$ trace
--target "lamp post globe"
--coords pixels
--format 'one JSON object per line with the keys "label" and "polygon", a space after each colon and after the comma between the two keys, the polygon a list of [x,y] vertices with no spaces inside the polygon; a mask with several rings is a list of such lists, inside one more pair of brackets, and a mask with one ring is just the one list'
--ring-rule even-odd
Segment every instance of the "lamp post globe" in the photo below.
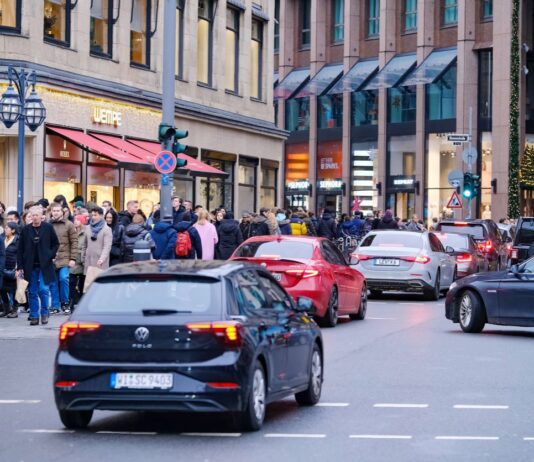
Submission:
{"label": "lamp post globe", "polygon": [[8,129],[15,123],[16,123],[23,114],[22,104],[18,92],[14,88],[12,84],[10,84],[0,100],[0,119]]}
{"label": "lamp post globe", "polygon": [[31,92],[26,100],[25,109],[25,122],[28,127],[31,131],[35,131],[44,121],[46,117],[46,110],[41,100],[33,88]]}

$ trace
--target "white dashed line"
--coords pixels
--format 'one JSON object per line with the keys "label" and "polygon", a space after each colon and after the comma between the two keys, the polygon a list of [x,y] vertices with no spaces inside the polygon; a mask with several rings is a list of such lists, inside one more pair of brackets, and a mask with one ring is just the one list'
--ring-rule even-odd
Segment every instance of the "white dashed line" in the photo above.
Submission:
{"label": "white dashed line", "polygon": [[202,437],[239,437],[243,434],[239,433],[211,433],[191,432],[187,432],[185,433],[180,433],[181,436]]}
{"label": "white dashed line", "polygon": [[534,437],[524,437],[523,440],[526,441],[534,441]]}
{"label": "white dashed line", "polygon": [[331,403],[325,402],[327,403],[318,403],[314,406],[317,407],[347,407],[351,404],[349,403]]}
{"label": "white dashed line", "polygon": [[58,433],[56,434],[65,433],[75,433],[75,430],[57,429],[23,429],[25,430],[20,430],[20,432],[27,433],[36,433],[49,434],[53,434]]}
{"label": "white dashed line", "polygon": [[101,434],[122,435],[144,435],[153,436],[159,434],[156,432],[149,432],[121,431],[97,431],[96,434]]}
{"label": "white dashed line", "polygon": [[349,435],[349,438],[354,439],[381,439],[402,440],[409,440],[413,438],[411,435]]}
{"label": "white dashed line", "polygon": [[263,436],[266,438],[326,438],[326,434],[305,434],[273,433],[268,433]]}
{"label": "white dashed line", "polygon": [[378,403],[373,405],[373,407],[378,408],[428,408],[430,404],[421,404],[399,403]]}
{"label": "white dashed line", "polygon": [[494,441],[499,440],[499,437],[495,436],[437,436],[436,435],[435,440],[446,440],[469,441]]}
{"label": "white dashed line", "polygon": [[0,400],[0,404],[37,404],[41,402],[41,400]]}
{"label": "white dashed line", "polygon": [[492,410],[504,410],[509,409],[509,405],[475,405],[460,404],[452,406],[456,409],[473,409]]}

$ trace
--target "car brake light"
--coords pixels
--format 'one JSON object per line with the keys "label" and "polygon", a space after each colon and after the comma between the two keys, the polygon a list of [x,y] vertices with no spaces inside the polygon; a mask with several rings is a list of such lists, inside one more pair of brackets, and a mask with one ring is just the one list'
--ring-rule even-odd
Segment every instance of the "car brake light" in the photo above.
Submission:
{"label": "car brake light", "polygon": [[76,386],[80,383],[76,381],[59,381],[55,383],[55,387],[60,388],[71,388]]}
{"label": "car brake light", "polygon": [[241,386],[237,383],[227,382],[208,382],[207,385],[214,388],[225,389],[235,389],[240,387]]}
{"label": "car brake light", "polygon": [[518,249],[514,248],[511,251],[511,258],[513,259],[517,259],[518,257]]}
{"label": "car brake light", "polygon": [[371,259],[372,257],[368,255],[356,254],[352,254],[354,255],[352,256],[360,261],[367,261]]}
{"label": "car brake light", "polygon": [[99,323],[81,322],[67,322],[62,324],[60,328],[59,339],[60,343],[63,343],[78,333],[84,331],[94,331],[100,328],[101,325]]}
{"label": "car brake light", "polygon": [[457,263],[471,263],[472,261],[472,255],[468,253],[463,253],[465,254],[458,255],[456,259]]}
{"label": "car brake light", "polygon": [[417,263],[426,264],[431,261],[430,257],[426,256],[417,256],[413,257],[405,257],[404,260],[408,262],[413,262]]}
{"label": "car brake light", "polygon": [[242,337],[240,331],[241,324],[234,322],[213,322],[211,323],[190,323],[185,326],[192,332],[203,333],[212,333],[217,337],[223,340],[226,344],[236,346],[242,344]]}
{"label": "car brake light", "polygon": [[493,244],[490,240],[479,243],[478,242],[478,247],[480,251],[485,252],[491,252],[493,249]]}
{"label": "car brake light", "polygon": [[314,277],[319,275],[319,271],[315,270],[305,269],[307,270],[295,269],[285,270],[286,273],[291,274],[302,277],[304,279]]}

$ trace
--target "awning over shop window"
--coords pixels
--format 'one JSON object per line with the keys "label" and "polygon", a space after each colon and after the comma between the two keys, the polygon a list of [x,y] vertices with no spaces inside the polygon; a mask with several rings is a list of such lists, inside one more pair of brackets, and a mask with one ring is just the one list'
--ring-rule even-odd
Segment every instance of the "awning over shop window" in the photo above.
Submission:
{"label": "awning over shop window", "polygon": [[457,48],[449,48],[447,49],[436,50],[430,53],[430,55],[400,84],[403,86],[408,86],[420,84],[429,84],[434,83],[457,58]]}
{"label": "awning over shop window", "polygon": [[343,67],[340,63],[335,65],[328,65],[323,67],[298,93],[295,97],[297,98],[320,95],[337,79],[340,77],[343,71]]}
{"label": "awning over shop window", "polygon": [[154,164],[155,156],[153,153],[139,147],[117,136],[110,135],[96,134],[94,133],[90,135],[106,143],[111,145],[119,150],[127,152],[145,161],[145,163],[153,165]]}
{"label": "awning over shop window", "polygon": [[390,60],[367,85],[362,90],[374,90],[382,88],[389,88],[397,85],[401,80],[416,64],[416,54],[406,54],[402,55],[397,55]]}
{"label": "awning over shop window", "polygon": [[[177,155],[180,159],[187,160],[187,165],[183,168],[190,171],[191,175],[196,176],[212,176],[227,177],[228,174],[199,160],[182,153]],[[157,155],[161,150],[161,145],[154,142],[132,139],[128,139],[127,142],[134,145],[155,155]]]}
{"label": "awning over shop window", "polygon": [[302,69],[297,69],[290,72],[280,83],[274,90],[273,97],[278,98],[286,99],[290,97],[309,77],[309,68],[304,68]]}
{"label": "awning over shop window", "polygon": [[359,91],[363,83],[368,80],[368,78],[378,70],[378,59],[372,59],[370,60],[358,61],[343,78],[338,81],[330,90],[327,94],[338,94],[347,91],[354,92]]}

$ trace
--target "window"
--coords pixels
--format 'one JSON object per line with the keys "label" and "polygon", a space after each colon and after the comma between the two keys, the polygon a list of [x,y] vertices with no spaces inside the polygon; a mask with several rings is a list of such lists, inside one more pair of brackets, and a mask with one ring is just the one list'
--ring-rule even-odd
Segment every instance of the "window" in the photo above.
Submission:
{"label": "window", "polygon": [[238,83],[239,79],[238,74],[239,64],[238,60],[239,54],[239,12],[232,8],[227,8],[226,23],[226,37],[225,60],[225,89],[233,93],[238,93]]}
{"label": "window", "polygon": [[134,65],[146,67],[150,67],[150,42],[149,35],[151,20],[151,0],[133,0],[130,29],[130,62]]}
{"label": "window", "polygon": [[248,162],[241,158],[238,170],[239,196],[238,213],[241,214],[244,212],[252,212],[256,210],[256,186],[257,182],[256,173],[256,164],[253,162]]}
{"label": "window", "polygon": [[309,97],[304,97],[302,98],[294,98],[286,100],[286,125],[285,129],[289,131],[300,131],[309,130],[310,122],[310,101]]}
{"label": "window", "polygon": [[351,92],[351,112],[352,126],[377,125],[378,121],[378,90],[372,90],[368,91]]}
{"label": "window", "polygon": [[294,308],[290,298],[279,285],[266,275],[262,273],[258,273],[258,278],[259,278],[266,293],[269,297],[271,301],[274,308],[280,310],[289,309],[287,310]]}
{"label": "window", "polygon": [[342,127],[343,117],[343,94],[336,94],[332,95],[318,96],[318,128],[324,129],[325,128],[331,128]]}
{"label": "window", "polygon": [[90,54],[112,58],[113,28],[113,0],[92,0],[90,12]]}
{"label": "window", "polygon": [[228,176],[222,179],[218,178],[209,178],[201,180],[201,205],[207,210],[212,210],[221,205],[227,210],[234,210],[233,204],[234,170],[234,161],[205,158],[201,159],[207,164],[226,172]]}
{"label": "window", "polygon": [[261,182],[260,199],[260,207],[266,207],[270,208],[274,207],[276,203],[277,191],[277,175],[278,171],[277,168],[270,167],[266,166],[262,166],[261,170],[262,178]]}
{"label": "window", "polygon": [[379,35],[380,30],[379,25],[380,27],[380,0],[368,0],[368,37],[375,37]]}
{"label": "window", "polygon": [[300,0],[300,21],[301,25],[300,38],[300,43],[301,47],[309,47],[311,43],[311,0]]}
{"label": "window", "polygon": [[428,236],[430,245],[433,252],[438,252],[444,253],[445,251],[441,242],[432,232]]}
{"label": "window", "polygon": [[458,0],[444,0],[443,9],[443,25],[452,25],[457,23],[458,15]]}
{"label": "window", "polygon": [[9,31],[12,32],[16,32],[20,33],[21,15],[21,0],[0,0],[0,33]]}
{"label": "window", "polygon": [[236,290],[236,296],[241,312],[244,313],[251,311],[267,308],[269,308],[269,303],[266,295],[259,281],[255,271],[247,270],[241,272],[236,275],[235,282],[237,287]]}
{"label": "window", "polygon": [[333,0],[333,16],[332,14],[333,22],[333,42],[340,42],[344,40],[344,0]]}
{"label": "window", "polygon": [[397,123],[412,122],[416,120],[416,86],[409,86],[407,87],[393,87],[388,90],[388,123]]}
{"label": "window", "polygon": [[331,242],[327,241],[323,241],[321,245],[321,252],[325,260],[329,263],[335,265],[342,266],[346,266],[346,263],[342,255],[339,251]]}
{"label": "window", "polygon": [[406,32],[411,31],[417,31],[417,0],[405,0],[404,21],[404,29]]}
{"label": "window", "polygon": [[274,33],[274,49],[275,53],[279,52],[280,44],[280,0],[275,0],[275,12]]}
{"label": "window", "polygon": [[175,76],[180,79],[183,79],[183,59],[184,37],[184,16],[185,0],[176,0],[176,47],[175,70]]}
{"label": "window", "polygon": [[212,57],[213,35],[213,5],[212,0],[203,0],[199,1],[198,14],[197,47],[197,82],[210,86],[212,85]]}
{"label": "window", "polygon": [[492,50],[484,50],[479,53],[479,83],[478,87],[479,93],[478,98],[479,114],[481,118],[488,119],[492,119],[492,67],[493,63],[492,54]]}
{"label": "window", "polygon": [[457,66],[453,65],[433,84],[426,85],[427,103],[427,120],[433,120],[454,119],[456,116],[456,88]]}
{"label": "window", "polygon": [[251,97],[256,99],[261,100],[262,96],[262,70],[263,65],[262,61],[263,41],[263,24],[260,20],[253,19],[252,22],[251,49]]}
{"label": "window", "polygon": [[492,18],[493,16],[493,0],[483,0],[482,8],[482,18],[485,19]]}
{"label": "window", "polygon": [[48,42],[58,43],[70,46],[70,36],[71,4],[70,0],[44,0],[44,40]]}

